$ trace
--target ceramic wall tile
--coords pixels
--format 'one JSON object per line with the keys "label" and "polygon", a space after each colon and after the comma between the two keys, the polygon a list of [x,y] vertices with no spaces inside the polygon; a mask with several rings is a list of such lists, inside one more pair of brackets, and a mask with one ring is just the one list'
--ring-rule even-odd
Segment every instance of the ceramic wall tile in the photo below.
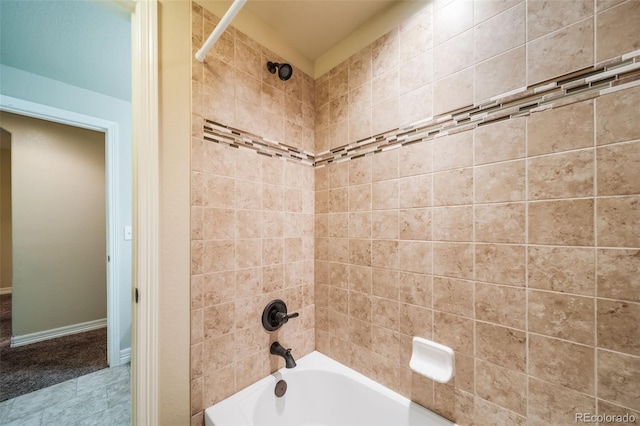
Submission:
{"label": "ceramic wall tile", "polygon": [[572,24],[594,14],[594,2],[582,0],[569,2],[561,2],[542,0],[534,0],[527,2],[527,21],[528,39],[532,40]]}
{"label": "ceramic wall tile", "polygon": [[633,249],[626,250],[608,249],[598,249],[597,254],[597,296],[605,298],[630,301],[633,302],[640,302],[640,294],[638,291],[640,284],[636,271],[640,268],[640,251]]}
{"label": "ceramic wall tile", "polygon": [[594,310],[595,300],[590,297],[584,297],[540,291],[530,290],[528,294],[528,325],[530,331],[587,345],[593,345],[595,338],[595,317]]}
{"label": "ceramic wall tile", "polygon": [[640,197],[636,196],[624,196],[626,197],[598,198],[596,213],[597,217],[597,237],[598,245],[606,247],[640,247],[640,230],[637,225],[640,217]]}
{"label": "ceramic wall tile", "polygon": [[474,130],[474,145],[475,165],[484,164],[513,159],[522,158],[526,156],[526,120],[523,118],[517,118],[512,120],[506,120],[493,123],[479,127]]}
{"label": "ceramic wall tile", "polygon": [[608,349],[633,355],[640,356],[640,345],[637,339],[637,329],[635,325],[640,317],[640,305],[621,301],[614,301],[599,299],[597,301],[597,331],[598,347]]}
{"label": "ceramic wall tile", "polygon": [[529,378],[528,387],[529,403],[528,420],[529,424],[537,425],[560,424],[571,424],[575,422],[575,418],[576,413],[592,413],[595,409],[595,399],[583,394],[564,387],[533,378]]}
{"label": "ceramic wall tile", "polygon": [[433,284],[433,309],[466,317],[473,317],[474,308],[473,303],[473,292],[474,294],[473,282],[469,281],[448,278],[434,277]]}
{"label": "ceramic wall tile", "polygon": [[439,242],[433,244],[433,273],[436,275],[445,276],[454,278],[473,279],[473,245],[469,243],[444,243]]}
{"label": "ceramic wall tile", "polygon": [[476,357],[496,364],[508,369],[524,373],[527,365],[527,338],[525,332],[509,328],[481,322],[477,322],[475,327]]}
{"label": "ceramic wall tile", "polygon": [[559,292],[590,296],[594,296],[595,282],[594,262],[595,254],[594,248],[529,246],[527,258],[528,266],[528,284],[530,288],[534,288]]}
{"label": "ceramic wall tile", "polygon": [[402,65],[402,72],[399,72],[399,94],[404,94],[429,85],[434,79],[432,70],[434,63],[432,49],[410,59]]}
{"label": "ceramic wall tile", "polygon": [[593,196],[594,186],[594,154],[592,149],[557,154],[529,159],[527,164],[529,199],[534,200],[562,198],[577,198]]}
{"label": "ceramic wall tile", "polygon": [[435,341],[446,345],[458,352],[468,355],[473,355],[474,339],[473,329],[474,325],[472,319],[462,317],[437,311],[434,311],[433,333],[433,337]]}
{"label": "ceramic wall tile", "polygon": [[456,134],[440,138],[434,139],[432,143],[433,161],[433,171],[440,171],[473,166],[473,134],[470,132],[462,132]]}
{"label": "ceramic wall tile", "polygon": [[474,3],[474,23],[478,24],[516,5],[522,1],[520,0],[499,0],[497,1],[488,1],[478,2]]}
{"label": "ceramic wall tile", "polygon": [[492,363],[476,358],[476,393],[479,397],[511,412],[525,417],[527,413],[527,375],[501,367]]}
{"label": "ceramic wall tile", "polygon": [[640,412],[608,402],[598,398],[597,403],[597,407],[599,412],[604,413],[611,415],[610,422],[603,422],[603,425],[613,426],[617,416],[633,415],[636,419],[640,417]]}
{"label": "ceramic wall tile", "polygon": [[474,63],[473,54],[474,44],[474,31],[471,29],[437,46],[433,50],[433,79],[438,80],[460,71],[473,65]]}
{"label": "ceramic wall tile", "polygon": [[491,98],[526,86],[526,78],[523,66],[526,60],[525,56],[525,47],[522,46],[494,57],[484,62],[476,64],[475,69],[475,84],[474,101],[477,102]]}
{"label": "ceramic wall tile", "polygon": [[596,159],[598,183],[597,183],[598,195],[628,195],[640,193],[640,172],[637,166],[640,161],[640,149],[639,142],[629,142],[629,143],[604,146],[597,149]]}
{"label": "ceramic wall tile", "polygon": [[605,95],[597,99],[596,104],[596,136],[597,144],[601,145],[637,139],[640,138],[640,131],[637,126],[635,105],[640,101],[640,88],[636,87],[619,93],[613,93]]}
{"label": "ceramic wall tile", "polygon": [[588,246],[594,245],[594,220],[593,215],[594,203],[592,199],[583,200],[567,200],[529,203],[528,209],[529,219],[529,243],[538,244]]}
{"label": "ceramic wall tile", "polygon": [[544,81],[553,77],[579,70],[593,64],[594,60],[594,45],[593,16],[532,41],[528,45],[527,57],[528,69],[527,85],[530,85]]}
{"label": "ceramic wall tile", "polygon": [[474,2],[466,0],[456,0],[434,12],[434,45],[437,45],[470,28],[473,26],[473,10]]}
{"label": "ceramic wall tile", "polygon": [[594,395],[595,385],[594,370],[595,364],[595,351],[593,347],[580,345],[560,340],[545,337],[530,333],[528,346],[529,362],[529,373],[534,377],[590,395]]}
{"label": "ceramic wall tile", "polygon": [[475,276],[476,280],[490,283],[501,284],[524,287],[526,284],[526,247],[522,245],[490,244],[485,244],[475,243]]}
{"label": "ceramic wall tile", "polygon": [[479,242],[494,243],[508,243],[521,244],[525,242],[525,207],[524,203],[509,203],[505,204],[498,204],[476,205],[475,210],[474,224],[475,232],[475,240]]}
{"label": "ceramic wall tile", "polygon": [[[448,76],[434,83],[433,94],[433,114],[438,115],[467,106],[472,105],[474,100],[474,75],[473,68],[468,68],[457,73]],[[426,115],[422,117],[427,117],[430,115]]]}
{"label": "ceramic wall tile", "polygon": [[525,4],[521,3],[479,24],[475,28],[475,63],[480,62],[519,46],[525,43]]}
{"label": "ceramic wall tile", "polygon": [[602,350],[598,350],[597,354],[598,372],[598,397],[617,404],[637,410],[640,408],[640,397],[637,385],[639,379],[640,363],[640,358],[624,354]]}
{"label": "ceramic wall tile", "polygon": [[476,283],[475,288],[475,315],[476,319],[522,330],[526,329],[526,291],[522,288],[504,286],[488,284]]}
{"label": "ceramic wall tile", "polygon": [[527,120],[527,150],[529,156],[559,152],[582,148],[592,147],[594,138],[593,126],[594,122],[594,112],[593,101],[585,101],[532,115]]}
{"label": "ceramic wall tile", "polygon": [[427,208],[428,209],[416,209],[400,210],[398,213],[398,218],[399,238],[403,240],[427,240],[431,239],[432,221],[431,210]]}
{"label": "ceramic wall tile", "polygon": [[[640,47],[637,37],[634,30],[634,24],[640,16],[640,7],[637,2],[631,1],[616,6],[597,14],[597,26],[596,30],[597,38],[596,40],[597,44],[596,61],[601,61],[636,50]],[[607,31],[615,25],[616,31]]]}
{"label": "ceramic wall tile", "polygon": [[468,168],[464,169],[460,169],[433,174],[433,206],[447,206],[472,204],[473,200],[473,168]]}
{"label": "ceramic wall tile", "polygon": [[476,203],[486,203],[516,201],[521,201],[525,199],[525,185],[526,165],[524,160],[506,162],[479,167],[474,168],[475,200]]}
{"label": "ceramic wall tile", "polygon": [[510,411],[502,408],[499,406],[488,402],[481,398],[475,398],[475,419],[480,424],[507,424],[519,426],[522,426],[526,424],[526,418]]}

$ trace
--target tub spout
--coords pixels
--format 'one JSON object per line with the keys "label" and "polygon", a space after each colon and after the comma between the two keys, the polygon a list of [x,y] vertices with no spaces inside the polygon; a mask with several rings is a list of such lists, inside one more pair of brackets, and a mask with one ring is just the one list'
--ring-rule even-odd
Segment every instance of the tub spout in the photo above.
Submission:
{"label": "tub spout", "polygon": [[291,353],[291,349],[286,349],[278,342],[274,342],[269,349],[271,354],[280,356],[284,358],[286,364],[286,368],[292,368],[296,367],[296,363]]}

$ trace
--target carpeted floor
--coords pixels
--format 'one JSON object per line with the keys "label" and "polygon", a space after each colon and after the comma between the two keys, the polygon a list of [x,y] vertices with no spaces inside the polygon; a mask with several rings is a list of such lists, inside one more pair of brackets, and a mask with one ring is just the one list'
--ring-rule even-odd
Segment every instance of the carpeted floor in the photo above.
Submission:
{"label": "carpeted floor", "polygon": [[10,349],[11,327],[11,295],[1,295],[0,300],[0,402],[9,399],[99,370],[107,367],[107,343],[106,328],[49,340]]}

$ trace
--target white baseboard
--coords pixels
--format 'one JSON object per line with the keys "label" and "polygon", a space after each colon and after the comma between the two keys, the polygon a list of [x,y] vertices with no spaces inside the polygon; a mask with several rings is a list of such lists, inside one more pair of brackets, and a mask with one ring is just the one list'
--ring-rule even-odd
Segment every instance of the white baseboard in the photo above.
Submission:
{"label": "white baseboard", "polygon": [[0,287],[0,295],[11,294],[12,294],[12,287]]}
{"label": "white baseboard", "polygon": [[119,351],[119,355],[120,355],[119,359],[120,365],[122,365],[130,362],[131,358],[131,348],[127,348]]}
{"label": "white baseboard", "polygon": [[12,336],[10,346],[12,348],[60,337],[79,333],[103,328],[107,326],[107,318],[87,322],[34,333],[18,336]]}

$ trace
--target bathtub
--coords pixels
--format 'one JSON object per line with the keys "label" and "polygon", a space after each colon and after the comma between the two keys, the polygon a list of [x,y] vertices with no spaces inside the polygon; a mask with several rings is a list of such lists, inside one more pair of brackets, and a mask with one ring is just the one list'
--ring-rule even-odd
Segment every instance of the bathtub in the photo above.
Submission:
{"label": "bathtub", "polygon": [[[284,368],[278,371],[205,410],[205,426],[211,426],[376,426],[407,426],[411,425],[430,426],[450,426],[454,424],[378,383],[318,352],[313,352],[297,361],[297,367],[288,370]],[[274,392],[276,385],[281,379],[287,382],[287,392],[281,397],[276,397]]]}

